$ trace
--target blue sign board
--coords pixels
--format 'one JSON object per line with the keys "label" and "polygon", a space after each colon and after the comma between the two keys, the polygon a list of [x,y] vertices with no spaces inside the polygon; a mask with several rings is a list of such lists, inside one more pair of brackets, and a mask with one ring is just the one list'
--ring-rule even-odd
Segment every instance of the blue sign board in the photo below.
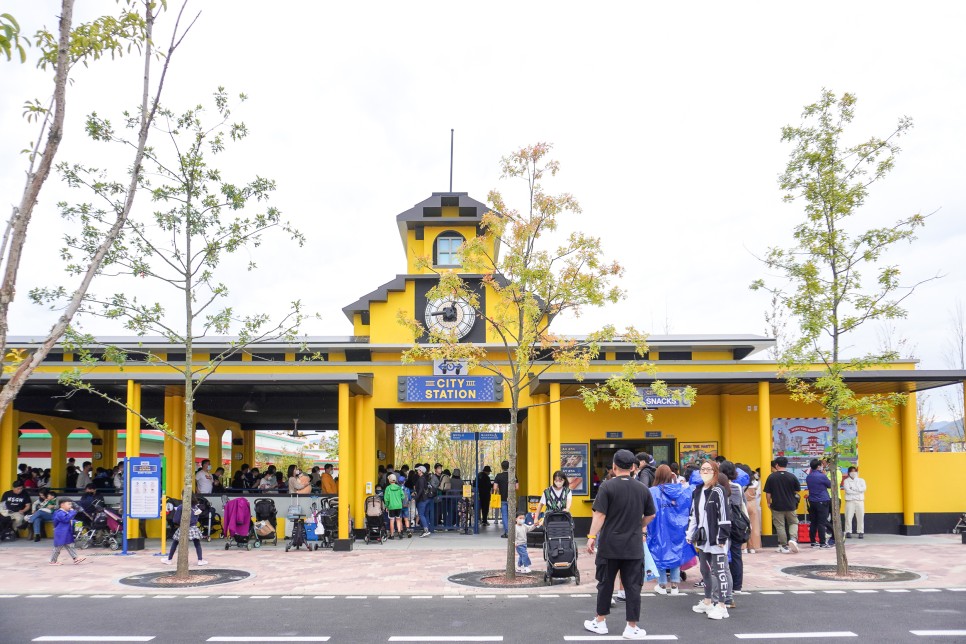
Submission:
{"label": "blue sign board", "polygon": [[499,402],[503,400],[503,381],[492,376],[467,376],[400,376],[398,398],[400,402],[468,403],[466,402]]}
{"label": "blue sign board", "polygon": [[479,432],[479,440],[494,440],[496,441],[503,440],[503,436],[504,436],[502,432]]}
{"label": "blue sign board", "polygon": [[659,396],[650,388],[638,388],[638,393],[642,398],[642,402],[636,406],[650,409],[653,408],[686,408],[692,406],[684,397],[684,388],[668,388],[668,396]]}
{"label": "blue sign board", "polygon": [[619,439],[623,438],[623,432],[606,432],[606,438],[613,439]]}
{"label": "blue sign board", "polygon": [[451,440],[457,441],[458,440],[476,440],[476,432],[457,432],[453,431],[450,435]]}
{"label": "blue sign board", "polygon": [[589,469],[588,444],[560,444],[560,470],[567,476],[571,493],[575,495],[589,495],[589,482],[588,477]]}
{"label": "blue sign board", "polygon": [[132,457],[125,460],[126,474],[125,485],[127,496],[128,517],[136,519],[155,519],[160,517],[162,482],[161,457]]}
{"label": "blue sign board", "polygon": [[661,438],[662,432],[660,431],[646,431],[645,434],[645,438]]}

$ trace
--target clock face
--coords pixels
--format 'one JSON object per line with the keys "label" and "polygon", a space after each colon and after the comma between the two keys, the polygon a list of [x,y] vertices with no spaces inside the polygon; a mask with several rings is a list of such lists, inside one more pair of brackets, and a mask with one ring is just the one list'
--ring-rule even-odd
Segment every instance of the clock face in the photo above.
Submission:
{"label": "clock face", "polygon": [[472,306],[462,298],[442,298],[436,300],[432,300],[427,303],[425,314],[425,322],[430,331],[440,333],[453,332],[457,338],[463,338],[468,334],[475,324],[476,313]]}

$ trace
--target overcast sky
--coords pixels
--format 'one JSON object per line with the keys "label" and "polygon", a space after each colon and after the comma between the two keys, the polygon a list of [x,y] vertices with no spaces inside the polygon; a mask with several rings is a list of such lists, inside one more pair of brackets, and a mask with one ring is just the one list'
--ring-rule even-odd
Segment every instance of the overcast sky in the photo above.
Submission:
{"label": "overcast sky", "polygon": [[[897,326],[926,368],[946,368],[949,311],[966,287],[963,175],[966,168],[966,63],[961,42],[966,6],[955,2],[665,3],[616,2],[360,3],[191,0],[188,11],[202,14],[173,60],[164,101],[177,110],[204,101],[219,84],[251,98],[234,113],[253,133],[220,164],[238,182],[257,174],[278,180],[274,204],[309,237],[301,251],[276,239],[254,254],[262,270],[232,284],[239,309],[272,310],[297,297],[323,317],[305,329],[319,335],[350,335],[352,327],[340,309],[406,270],[394,216],[448,185],[450,128],[456,128],[454,188],[484,202],[490,188],[511,189],[499,179],[499,159],[515,148],[538,141],[550,141],[563,170],[547,189],[574,193],[585,211],[566,226],[600,236],[607,255],[625,265],[626,301],[560,324],[563,332],[586,332],[609,321],[661,333],[763,333],[767,296],[747,288],[764,270],[756,258],[771,245],[788,245],[802,207],[783,204],[776,182],[791,149],[779,140],[782,125],[799,123],[802,106],[817,99],[822,87],[860,99],[850,141],[889,133],[903,114],[915,119],[893,173],[873,191],[856,223],[882,225],[917,212],[934,213],[917,241],[890,256],[910,282],[943,273],[908,300],[909,318]],[[70,92],[66,137],[59,160],[96,163],[111,156],[84,138],[82,120],[89,111],[113,117],[138,103],[140,62],[132,58],[77,70]],[[52,315],[28,304],[25,295],[32,286],[62,283],[56,201],[88,198],[65,191],[56,175],[48,183],[38,208],[11,323],[12,334],[34,335],[47,331]],[[0,190],[12,205],[21,195],[24,160],[18,153],[33,133],[20,116],[23,100],[50,96],[50,80],[30,65],[2,64]],[[28,32],[41,25],[56,28],[57,1],[15,0],[2,2]],[[83,0],[76,18],[117,10],[115,2]],[[858,348],[876,344],[877,326],[852,342]],[[105,322],[87,319],[85,329],[100,333],[118,332]],[[170,29],[173,13],[159,18],[159,31]],[[143,198],[136,208],[142,215],[150,205]]]}

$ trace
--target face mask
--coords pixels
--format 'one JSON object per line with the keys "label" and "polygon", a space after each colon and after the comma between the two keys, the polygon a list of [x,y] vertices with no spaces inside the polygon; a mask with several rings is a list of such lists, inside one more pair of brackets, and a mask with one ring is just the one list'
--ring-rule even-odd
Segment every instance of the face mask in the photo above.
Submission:
{"label": "face mask", "polygon": [[857,477],[857,472],[851,472],[847,475],[852,479],[858,478]]}
{"label": "face mask", "polygon": [[518,518],[516,522],[518,526],[519,525],[524,525],[524,519],[522,518]]}
{"label": "face mask", "polygon": [[563,481],[555,480],[554,482],[554,486],[558,488],[561,488],[563,485]]}
{"label": "face mask", "polygon": [[760,475],[756,473],[754,476],[755,481],[760,480]]}
{"label": "face mask", "polygon": [[710,482],[713,478],[714,477],[713,473],[707,473],[703,472],[699,474],[704,483],[706,483]]}

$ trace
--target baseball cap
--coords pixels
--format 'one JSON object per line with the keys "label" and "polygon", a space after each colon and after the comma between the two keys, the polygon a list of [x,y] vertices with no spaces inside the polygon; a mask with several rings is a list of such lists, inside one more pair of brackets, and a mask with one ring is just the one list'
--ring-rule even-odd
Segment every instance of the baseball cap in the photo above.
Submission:
{"label": "baseball cap", "polygon": [[416,469],[421,473],[425,473],[427,472],[426,468],[422,465],[418,465]]}
{"label": "baseball cap", "polygon": [[631,451],[625,449],[621,449],[614,453],[613,462],[614,464],[621,469],[629,469],[638,462],[635,456]]}

